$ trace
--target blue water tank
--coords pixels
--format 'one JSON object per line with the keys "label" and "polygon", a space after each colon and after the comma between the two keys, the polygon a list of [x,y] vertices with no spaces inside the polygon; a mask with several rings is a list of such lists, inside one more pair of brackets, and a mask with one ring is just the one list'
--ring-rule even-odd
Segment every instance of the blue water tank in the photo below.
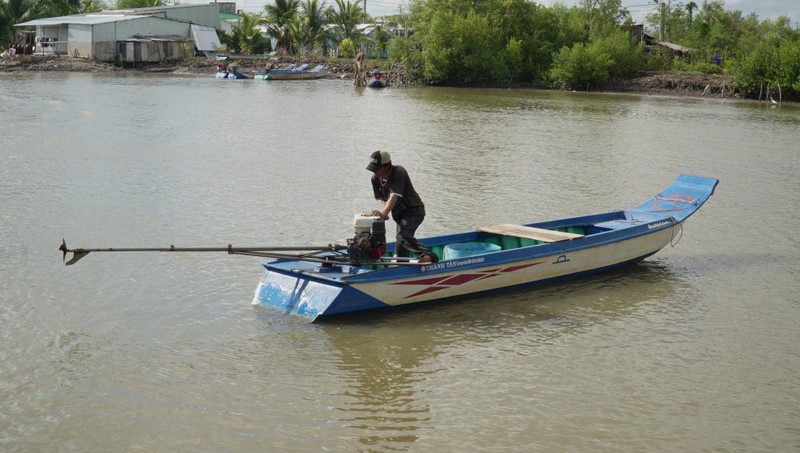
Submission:
{"label": "blue water tank", "polygon": [[501,246],[495,244],[472,242],[466,242],[462,243],[456,243],[447,245],[444,250],[444,259],[455,259],[488,253],[495,252],[502,250]]}

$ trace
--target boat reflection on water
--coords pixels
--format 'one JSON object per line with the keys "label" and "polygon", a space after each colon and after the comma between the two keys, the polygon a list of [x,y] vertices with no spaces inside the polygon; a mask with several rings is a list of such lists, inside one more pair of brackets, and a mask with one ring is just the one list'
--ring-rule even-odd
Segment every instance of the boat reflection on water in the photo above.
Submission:
{"label": "boat reflection on water", "polygon": [[[617,271],[533,290],[512,291],[492,298],[469,298],[440,305],[413,306],[386,313],[349,317],[335,324],[304,325],[304,329],[324,334],[319,343],[331,346],[331,364],[338,369],[325,372],[340,379],[344,398],[335,411],[339,424],[348,430],[345,435],[355,437],[360,446],[381,451],[409,448],[429,431],[449,424],[460,417],[465,424],[477,423],[481,407],[469,408],[486,400],[486,392],[504,392],[496,388],[481,388],[520,367],[521,361],[540,360],[543,368],[571,353],[552,346],[566,343],[597,325],[624,324],[627,317],[644,315],[636,312],[639,306],[666,305],[676,292],[691,291],[667,266],[657,261],[645,261]],[[261,314],[278,323],[301,324],[267,310],[258,309]],[[536,400],[537,386],[531,385],[522,390],[530,398]]]}

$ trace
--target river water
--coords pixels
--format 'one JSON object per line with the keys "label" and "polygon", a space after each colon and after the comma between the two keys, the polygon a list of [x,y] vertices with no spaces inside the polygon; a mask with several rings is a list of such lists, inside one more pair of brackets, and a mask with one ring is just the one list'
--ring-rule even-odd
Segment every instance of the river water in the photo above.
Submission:
{"label": "river water", "polygon": [[[424,452],[453,451],[797,451],[800,447],[800,164],[800,107],[739,101],[535,91],[432,88],[355,89],[346,81],[265,82],[216,80],[212,77],[116,74],[0,74],[0,451],[394,451]],[[63,237],[71,247],[252,246],[323,245],[350,237],[353,214],[374,208],[366,165],[371,151],[383,147],[408,169],[429,213],[419,236],[632,207],[656,194],[680,172],[720,178],[716,195],[685,224],[680,241],[641,263],[615,272],[558,285],[314,325],[251,304],[262,259],[223,254],[93,253],[74,266],[64,267],[58,247]]]}

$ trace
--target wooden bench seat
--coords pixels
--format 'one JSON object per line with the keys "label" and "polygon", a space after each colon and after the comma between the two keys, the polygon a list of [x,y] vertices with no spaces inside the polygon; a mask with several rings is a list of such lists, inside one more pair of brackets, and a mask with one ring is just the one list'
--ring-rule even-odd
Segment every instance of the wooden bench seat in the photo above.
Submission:
{"label": "wooden bench seat", "polygon": [[556,242],[575,239],[583,237],[585,235],[557,231],[512,224],[502,224],[488,227],[479,227],[476,231],[487,233],[504,235],[536,240],[543,242]]}

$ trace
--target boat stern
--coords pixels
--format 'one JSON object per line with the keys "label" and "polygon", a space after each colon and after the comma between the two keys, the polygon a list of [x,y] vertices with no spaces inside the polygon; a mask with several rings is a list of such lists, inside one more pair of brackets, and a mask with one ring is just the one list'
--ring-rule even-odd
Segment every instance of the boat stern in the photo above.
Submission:
{"label": "boat stern", "polygon": [[263,274],[254,294],[253,305],[263,305],[269,308],[277,310],[287,314],[293,314],[307,319],[313,322],[319,316],[325,312],[342,291],[343,287],[282,274],[274,271],[266,270]]}
{"label": "boat stern", "polygon": [[252,305],[259,305],[288,314],[292,314],[313,322],[334,316],[387,307],[385,303],[341,281],[339,276],[331,275],[327,277],[320,273],[320,266],[312,266],[308,269],[288,269],[293,264],[300,266],[308,263],[292,262],[283,262],[278,265],[266,262],[264,272],[255,291]]}

